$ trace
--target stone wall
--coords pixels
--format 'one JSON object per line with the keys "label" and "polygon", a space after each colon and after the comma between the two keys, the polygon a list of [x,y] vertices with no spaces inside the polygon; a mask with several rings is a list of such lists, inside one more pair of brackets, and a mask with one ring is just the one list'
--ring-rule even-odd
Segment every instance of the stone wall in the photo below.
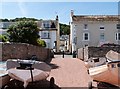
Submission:
{"label": "stone wall", "polygon": [[[115,51],[119,53],[120,53],[120,47],[85,47],[84,49],[82,48],[78,49],[78,58],[85,61],[86,60],[88,60],[88,58],[93,57],[105,57],[106,53],[111,50]],[[84,52],[83,53],[83,51],[84,51]]]}
{"label": "stone wall", "polygon": [[38,60],[43,61],[50,61],[51,60],[50,56],[51,52],[50,49],[45,48],[43,47],[35,46],[30,44],[20,43],[0,43],[1,46],[2,44],[2,50],[1,48],[2,52],[2,58],[1,59],[3,60],[12,59],[16,58],[14,59],[18,58],[16,59],[20,58],[18,59],[25,59],[32,56],[32,55],[36,55],[38,59]]}
{"label": "stone wall", "polygon": [[105,57],[106,53],[111,50],[115,51],[119,53],[120,53],[120,47],[88,47],[88,58],[93,57]]}

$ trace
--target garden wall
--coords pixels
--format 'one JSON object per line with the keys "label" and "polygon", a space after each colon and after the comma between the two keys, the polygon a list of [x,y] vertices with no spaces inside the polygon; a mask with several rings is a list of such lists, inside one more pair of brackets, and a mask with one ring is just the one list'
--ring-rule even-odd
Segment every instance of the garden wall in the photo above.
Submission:
{"label": "garden wall", "polygon": [[82,60],[86,60],[91,57],[105,57],[106,53],[111,50],[115,51],[119,53],[120,53],[120,47],[85,47],[87,48],[82,48],[78,49],[78,58]]}
{"label": "garden wall", "polygon": [[1,53],[2,51],[2,58],[1,59],[5,61],[8,59],[15,59],[13,58],[17,59],[15,58],[19,59],[17,58],[21,59],[25,59],[32,56],[32,55],[36,55],[38,59],[38,60],[43,61],[50,61],[51,60],[50,55],[51,53],[50,49],[45,48],[43,47],[35,46],[30,44],[22,43],[0,43],[0,45],[2,45],[1,51],[2,49]]}

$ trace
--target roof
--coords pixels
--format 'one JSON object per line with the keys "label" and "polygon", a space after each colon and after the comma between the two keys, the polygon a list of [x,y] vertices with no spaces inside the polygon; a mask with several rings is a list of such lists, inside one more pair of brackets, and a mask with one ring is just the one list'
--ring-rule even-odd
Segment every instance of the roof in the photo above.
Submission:
{"label": "roof", "polygon": [[86,21],[84,20],[91,21],[120,21],[120,15],[73,15],[72,18],[73,21]]}

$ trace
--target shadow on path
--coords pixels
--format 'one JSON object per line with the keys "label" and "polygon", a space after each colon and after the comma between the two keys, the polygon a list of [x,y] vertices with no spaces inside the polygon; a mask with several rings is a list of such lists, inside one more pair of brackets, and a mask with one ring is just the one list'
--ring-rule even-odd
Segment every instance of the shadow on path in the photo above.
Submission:
{"label": "shadow on path", "polygon": [[51,66],[51,69],[55,69],[59,68],[59,66],[55,64],[51,63],[48,65]]}
{"label": "shadow on path", "polygon": [[30,82],[26,88],[23,87],[23,82],[21,82],[17,80],[13,80],[11,81],[3,88],[1,89],[62,89],[59,87],[55,84],[54,83],[54,88],[51,88],[50,85],[50,81],[46,80],[38,81],[31,83]]}

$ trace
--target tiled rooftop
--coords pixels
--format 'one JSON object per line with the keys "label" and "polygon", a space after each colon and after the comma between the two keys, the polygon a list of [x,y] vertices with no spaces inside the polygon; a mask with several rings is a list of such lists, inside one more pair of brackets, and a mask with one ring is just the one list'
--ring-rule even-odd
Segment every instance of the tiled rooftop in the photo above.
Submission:
{"label": "tiled rooftop", "polygon": [[82,21],[80,20],[84,21],[82,20],[95,21],[120,21],[120,15],[73,15],[72,17],[73,21]]}

